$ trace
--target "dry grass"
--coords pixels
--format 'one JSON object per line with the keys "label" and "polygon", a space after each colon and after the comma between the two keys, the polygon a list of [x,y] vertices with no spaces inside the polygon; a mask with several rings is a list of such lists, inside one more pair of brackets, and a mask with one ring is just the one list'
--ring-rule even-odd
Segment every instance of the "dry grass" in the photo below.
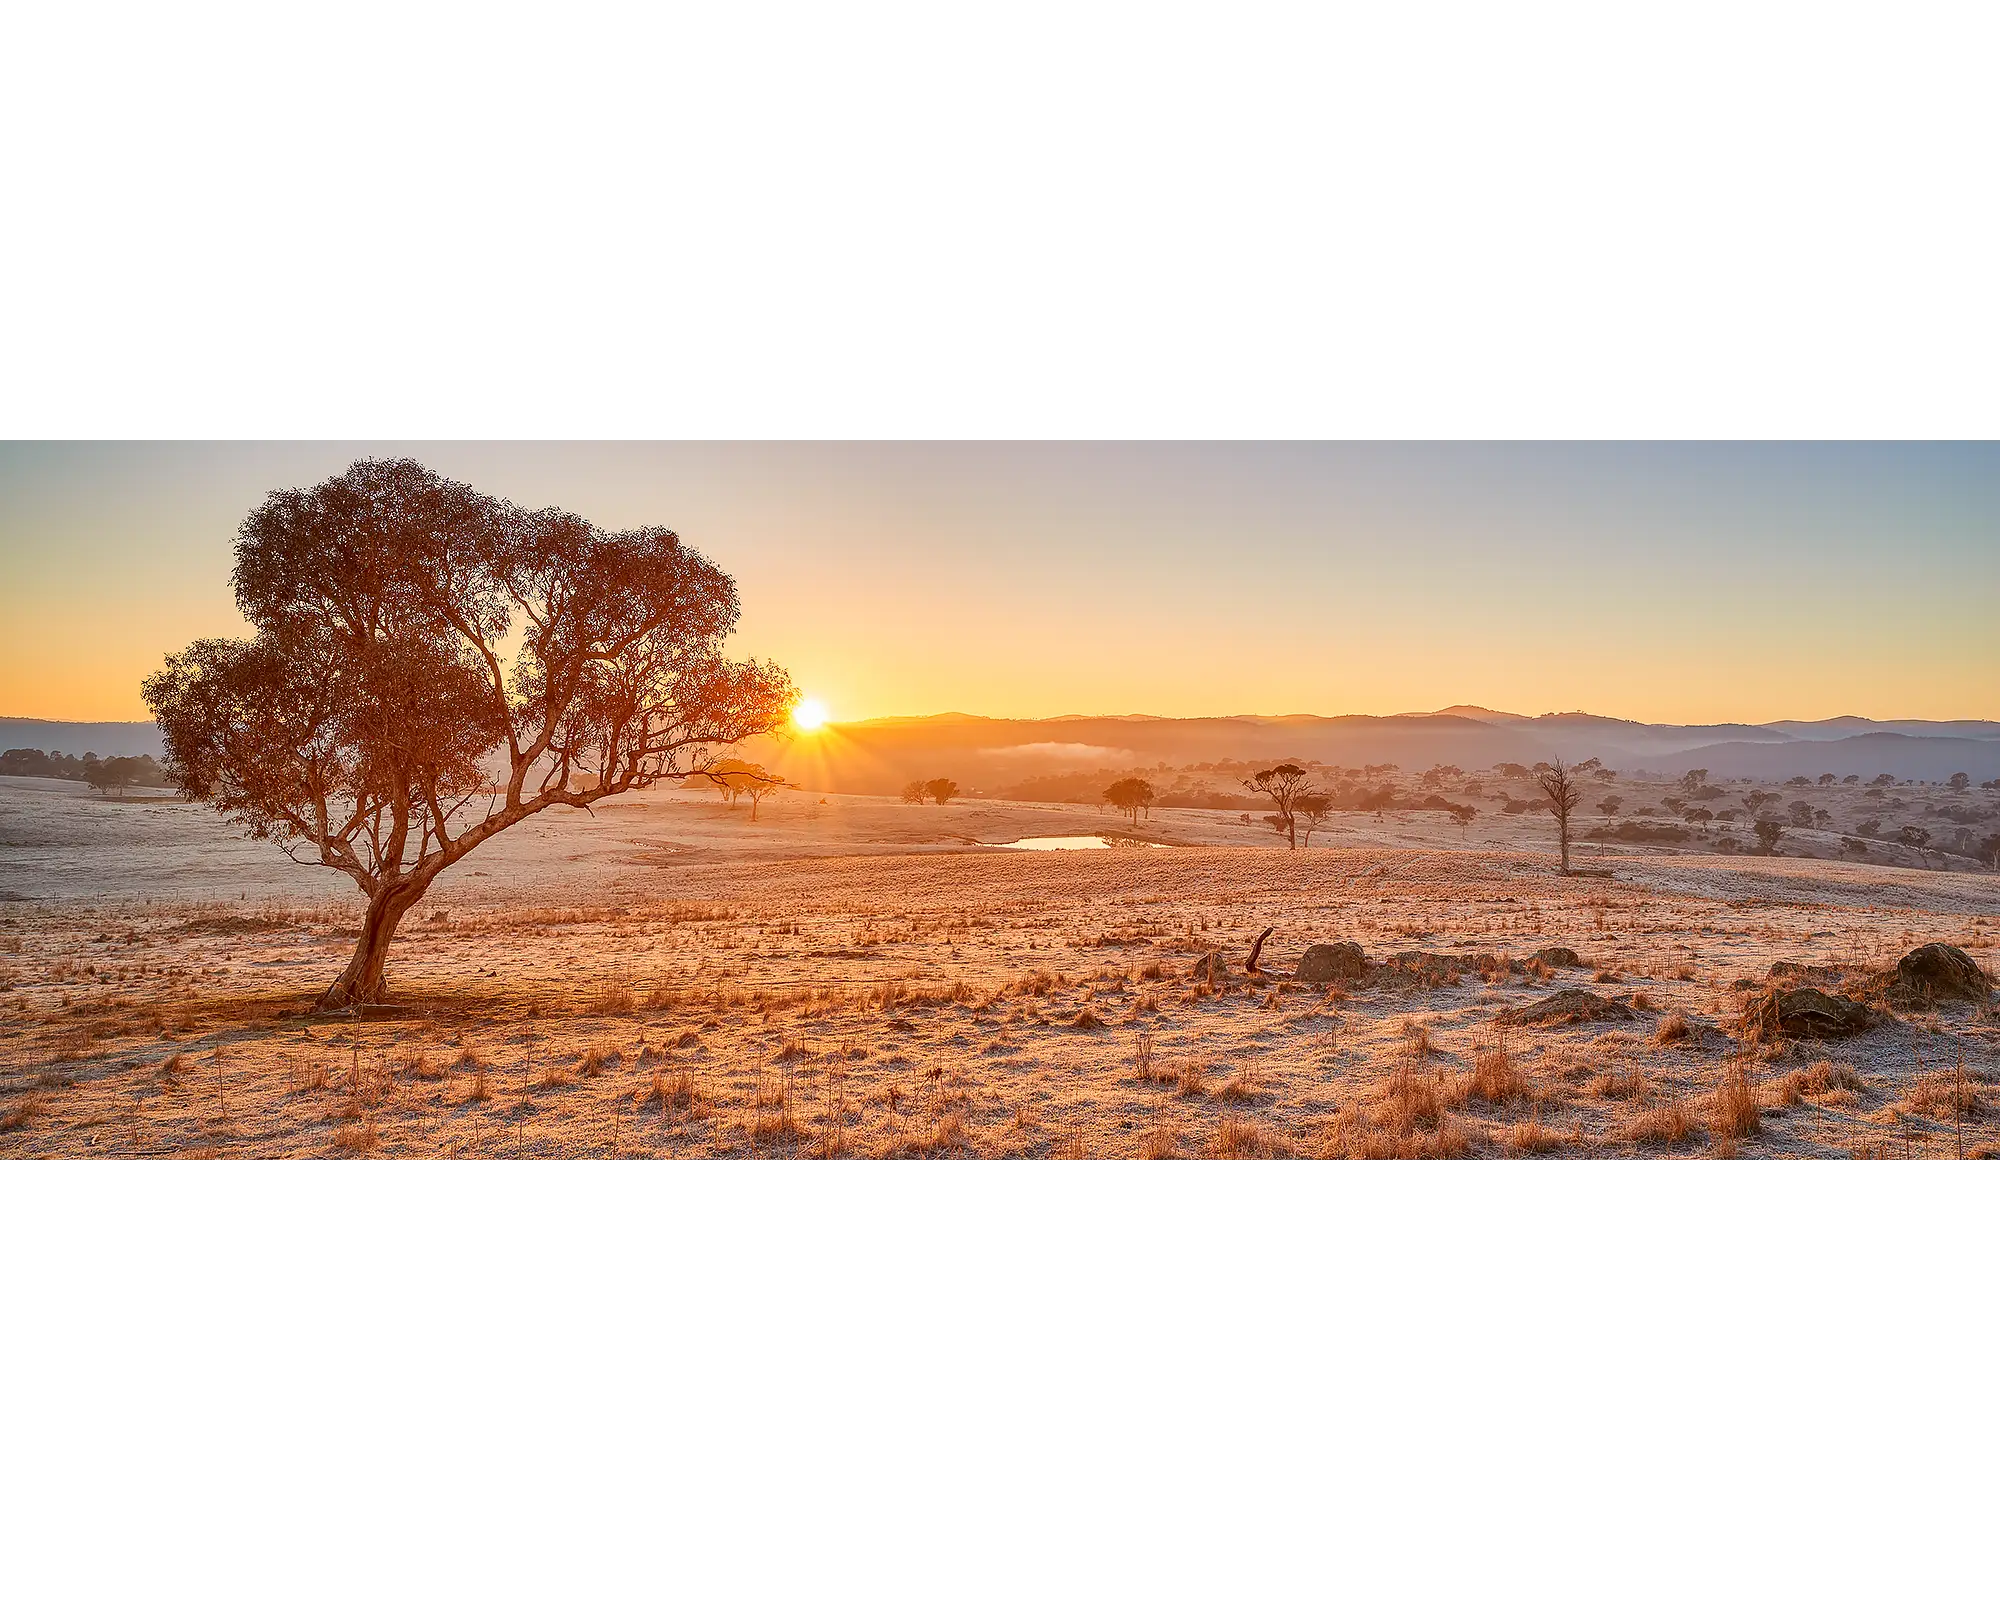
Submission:
{"label": "dry grass", "polygon": [[1178,1154],[1178,1136],[1173,1129],[1161,1125],[1148,1130],[1141,1138],[1139,1152],[1143,1159],[1153,1160],[1170,1159]]}
{"label": "dry grass", "polygon": [[1147,1085],[1168,1084],[1177,1081],[1177,1072],[1157,1056],[1153,1031],[1149,1028],[1138,1036],[1135,1048],[1134,1064],[1138,1082]]}
{"label": "dry grass", "polygon": [[1506,1140],[1509,1147],[1521,1154],[1541,1155],[1573,1142],[1573,1135],[1564,1134],[1545,1125],[1541,1119],[1539,1107],[1532,1110],[1527,1121],[1514,1124],[1507,1133]]}
{"label": "dry grass", "polygon": [[1206,1093],[1205,1077],[1207,1070],[1206,1064],[1199,1060],[1188,1060],[1180,1068],[1176,1081],[1176,1095],[1185,1099],[1200,1097]]}
{"label": "dry grass", "polygon": [[1699,1135],[1697,1123],[1686,1102],[1678,1098],[1650,1106],[1639,1112],[1623,1126],[1623,1137],[1630,1142],[1643,1145],[1660,1145],[1671,1147],[1693,1142]]}
{"label": "dry grass", "polygon": [[1767,1094],[1774,1105],[1795,1106],[1805,1099],[1826,1100],[1836,1092],[1846,1092],[1846,1104],[1853,1104],[1857,1094],[1864,1088],[1864,1079],[1851,1068],[1822,1060],[1806,1068],[1791,1070],[1767,1086]]}
{"label": "dry grass", "polygon": [[427,1082],[433,1082],[448,1078],[450,1069],[448,1065],[436,1062],[424,1051],[415,1051],[397,1058],[394,1069],[406,1077]]}
{"label": "dry grass", "polygon": [[1728,1063],[1711,1098],[1709,1117],[1710,1128],[1720,1140],[1727,1141],[1756,1135],[1762,1128],[1760,1109],[1745,1065],[1739,1061]]}
{"label": "dry grass", "polygon": [[11,1133],[23,1127],[43,1109],[43,1098],[38,1094],[29,1094],[19,1099],[3,1113],[0,1113],[0,1134]]}
{"label": "dry grass", "polygon": [[1590,1083],[1590,1092],[1600,1098],[1618,1100],[1644,1100],[1651,1092],[1651,1082],[1644,1073],[1635,1067],[1612,1068]]}
{"label": "dry grass", "polygon": [[635,1009],[634,995],[630,987],[622,983],[609,982],[599,986],[590,996],[584,1009],[586,1014],[598,1016],[622,1016],[631,1014]]}
{"label": "dry grass", "polygon": [[1263,1093],[1254,1067],[1247,1063],[1235,1070],[1215,1092],[1217,1099],[1229,1104],[1254,1104],[1261,1098]]}
{"label": "dry grass", "polygon": [[1373,1113],[1351,1106],[1335,1117],[1322,1142],[1322,1154],[1330,1159],[1381,1160],[1419,1160],[1464,1159],[1472,1153],[1472,1139],[1456,1119],[1441,1117],[1429,1128],[1403,1119],[1392,1112],[1385,1117],[1381,1107]]}
{"label": "dry grass", "polygon": [[1290,1141],[1282,1135],[1243,1118],[1231,1116],[1223,1118],[1208,1152],[1213,1159],[1289,1159],[1296,1153]]}
{"label": "dry grass", "polygon": [[1428,1022],[1421,1019],[1405,1019],[1401,1026],[1400,1054],[1412,1061],[1427,1061],[1442,1054],[1435,1040]]}
{"label": "dry grass", "polygon": [[1687,1017],[1681,1011],[1672,1011],[1662,1017],[1653,1035],[1653,1042],[1656,1047],[1668,1047],[1685,1043],[1691,1037],[1691,1029]]}
{"label": "dry grass", "polygon": [[1961,1068],[1922,1074],[1911,1083],[1901,1104],[1903,1108],[1918,1115],[1941,1121],[1966,1121],[1980,1119],[1987,1108],[1969,1075]]}
{"label": "dry grass", "polygon": [[1504,1033],[1495,1030],[1488,1041],[1475,1050],[1471,1069],[1457,1077],[1449,1087],[1453,1103],[1462,1105],[1469,1099],[1496,1106],[1527,1098],[1531,1092],[1529,1082],[1512,1060]]}
{"label": "dry grass", "polygon": [[333,1138],[333,1148],[347,1155],[366,1155],[375,1151],[380,1144],[378,1125],[372,1116],[342,1122],[336,1129]]}

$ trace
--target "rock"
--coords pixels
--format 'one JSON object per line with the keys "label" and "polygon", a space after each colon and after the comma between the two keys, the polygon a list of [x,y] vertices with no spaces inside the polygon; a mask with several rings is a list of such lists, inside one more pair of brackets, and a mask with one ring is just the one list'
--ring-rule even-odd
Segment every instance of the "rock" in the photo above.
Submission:
{"label": "rock", "polygon": [[1911,950],[1897,964],[1893,978],[1898,987],[1914,996],[1929,998],[1982,1000],[1990,993],[1991,984],[1974,960],[1961,948],[1942,943],[1930,943]]}
{"label": "rock", "polygon": [[1530,1004],[1505,1009],[1495,1014],[1495,1022],[1504,1026],[1529,1025],[1533,1026],[1631,1020],[1635,1013],[1621,1002],[1584,989],[1566,988],[1556,991]]}
{"label": "rock", "polygon": [[1874,1017],[1869,1005],[1807,986],[1772,989],[1745,999],[1743,1009],[1746,1031],[1754,1038],[1772,1037],[1774,1033],[1796,1038],[1847,1037],[1867,1029]]}
{"label": "rock", "polygon": [[1537,951],[1533,959],[1553,968],[1575,968],[1584,965],[1574,950],[1563,946],[1548,946]]}
{"label": "rock", "polygon": [[1216,987],[1222,987],[1237,981],[1238,976],[1230,971],[1225,954],[1219,950],[1213,950],[1198,956],[1192,966],[1190,975],[1195,982],[1209,984]]}
{"label": "rock", "polygon": [[1351,941],[1310,945],[1300,959],[1294,976],[1297,981],[1317,984],[1334,983],[1353,988],[1366,980],[1369,964],[1360,946]]}

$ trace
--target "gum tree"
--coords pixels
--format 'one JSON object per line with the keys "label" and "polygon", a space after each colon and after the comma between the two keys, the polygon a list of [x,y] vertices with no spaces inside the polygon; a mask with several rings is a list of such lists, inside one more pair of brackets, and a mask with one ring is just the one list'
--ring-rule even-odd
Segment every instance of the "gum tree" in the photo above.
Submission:
{"label": "gum tree", "polygon": [[317,1003],[323,1011],[383,1001],[385,960],[400,921],[446,869],[507,828],[547,811],[580,812],[603,798],[704,771],[711,750],[781,728],[797,695],[780,667],[722,656],[740,614],[733,580],[662,527],[607,533],[560,509],[526,510],[435,474],[413,460],[369,460],[311,489],[274,492],[242,523],[236,542],[234,593],[254,638],[200,640],[168,658],[142,689],[164,734],[174,782],[299,860],[344,872],[368,899],[353,957]]}

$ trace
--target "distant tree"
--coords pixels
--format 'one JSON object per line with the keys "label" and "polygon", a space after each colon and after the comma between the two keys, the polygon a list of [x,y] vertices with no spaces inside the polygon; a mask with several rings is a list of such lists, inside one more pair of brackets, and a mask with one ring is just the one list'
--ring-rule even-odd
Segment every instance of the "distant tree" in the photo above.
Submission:
{"label": "distant tree", "polygon": [[1795,775],[1785,781],[1785,787],[1811,787],[1812,779],[1804,775]]}
{"label": "distant tree", "polygon": [[1777,846],[1785,830],[1784,824],[1774,817],[1760,816],[1755,820],[1755,831],[1760,854],[1773,855],[1777,853]]}
{"label": "distant tree", "polygon": [[923,780],[910,780],[901,791],[901,798],[904,803],[921,806],[926,799],[925,784]]}
{"label": "distant tree", "polygon": [[1331,796],[1316,792],[1307,792],[1295,801],[1293,811],[1298,824],[1304,830],[1305,844],[1309,846],[1312,833],[1323,824],[1334,808],[1334,802]]}
{"label": "distant tree", "polygon": [[1878,786],[1891,785],[1897,781],[1893,774],[1885,772],[1877,775],[1872,784]]}
{"label": "distant tree", "polygon": [[1952,791],[1961,793],[1967,790],[1970,785],[1969,775],[1962,771],[1951,775],[1948,781],[1948,786]]}
{"label": "distant tree", "polygon": [[1865,838],[1873,838],[1879,835],[1881,827],[1881,822],[1879,818],[1871,817],[1862,821],[1857,827],[1856,833]]}
{"label": "distant tree", "polygon": [[1714,813],[1706,807],[1697,806],[1686,809],[1682,814],[1684,820],[1696,824],[1705,834],[1708,824],[1714,819]]}
{"label": "distant tree", "polygon": [[1850,774],[1843,777],[1841,781],[1843,785],[1854,785],[1859,783],[1860,779],[1858,774]]}
{"label": "distant tree", "polygon": [[1752,789],[1746,797],[1746,803],[1749,809],[1753,813],[1759,812],[1766,804],[1777,797],[1759,789]]}
{"label": "distant tree", "polygon": [[345,873],[368,899],[351,961],[317,1001],[323,1011],[382,1000],[387,953],[399,923],[442,872],[506,829],[556,808],[579,813],[604,798],[687,776],[707,763],[711,750],[781,728],[797,697],[781,669],[721,655],[740,612],[734,581],[662,527],[610,534],[563,510],[526,511],[434,474],[413,460],[366,460],[312,489],[275,492],[243,522],[235,545],[234,596],[256,637],[195,641],[144,683],[143,693],[164,735],[173,782],[291,854]]}
{"label": "distant tree", "polygon": [[1454,822],[1459,826],[1462,840],[1464,838],[1469,824],[1476,816],[1476,808],[1467,804],[1453,804],[1447,808]]}
{"label": "distant tree", "polygon": [[1684,793],[1691,799],[1696,797],[1707,782],[1710,769],[1699,768],[1687,770],[1680,782],[1680,786]]}
{"label": "distant tree", "polygon": [[755,823],[761,799],[780,790],[797,788],[796,784],[755,764],[736,761],[725,761],[710,764],[697,772],[697,776],[727,793],[732,808],[740,798],[747,796],[751,803],[750,822]]}
{"label": "distant tree", "polygon": [[2000,870],[2000,831],[1985,837],[1977,846],[1977,858],[1991,869]]}
{"label": "distant tree", "polygon": [[1813,818],[1815,825],[1822,829],[1826,829],[1832,820],[1831,813],[1823,808],[1815,808],[1813,812]]}
{"label": "distant tree", "polygon": [[1559,758],[1537,777],[1537,783],[1547,803],[1547,808],[1556,819],[1562,874],[1570,873],[1570,849],[1573,814],[1581,798],[1579,789],[1562,760]]}
{"label": "distant tree", "polygon": [[1721,808],[1716,813],[1716,819],[1726,826],[1734,821],[1740,813],[1736,807]]}
{"label": "distant tree", "polygon": [[1297,848],[1295,809],[1297,802],[1311,793],[1306,771],[1295,764],[1284,763],[1260,771],[1244,781],[1245,789],[1268,796],[1276,808],[1275,815],[1267,819],[1276,831],[1286,837],[1290,848]]}
{"label": "distant tree", "polygon": [[1812,826],[1814,809],[1810,803],[1805,801],[1794,801],[1788,808],[1787,814],[1790,825],[1795,828],[1805,828]]}
{"label": "distant tree", "polygon": [[164,771],[151,756],[127,756],[100,760],[87,757],[83,764],[83,777],[90,787],[102,793],[123,793],[134,787],[169,787],[169,781]]}
{"label": "distant tree", "polygon": [[925,795],[941,807],[947,805],[959,792],[959,785],[953,780],[941,777],[928,780],[923,786]]}
{"label": "distant tree", "polygon": [[1614,793],[1600,799],[1597,803],[1597,809],[1604,815],[1608,817],[1615,817],[1623,806],[1622,798]]}
{"label": "distant tree", "polygon": [[1820,774],[1817,780],[1818,785],[1822,787],[1834,785],[1837,781],[1836,775],[1830,772]]}
{"label": "distant tree", "polygon": [[1103,798],[1116,809],[1126,814],[1134,826],[1138,825],[1140,811],[1149,809],[1155,798],[1155,791],[1150,783],[1141,778],[1129,777],[1115,782],[1103,792]]}
{"label": "distant tree", "polygon": [[1922,865],[1930,866],[1942,864],[1942,852],[1936,848],[1929,830],[1919,826],[1907,825],[1898,830],[1897,842],[1917,852]]}

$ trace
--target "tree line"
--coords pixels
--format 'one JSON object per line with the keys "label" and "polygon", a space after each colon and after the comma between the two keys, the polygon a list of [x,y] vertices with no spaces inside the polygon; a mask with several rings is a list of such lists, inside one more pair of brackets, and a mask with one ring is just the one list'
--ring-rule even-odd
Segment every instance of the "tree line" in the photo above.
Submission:
{"label": "tree line", "polygon": [[83,782],[100,792],[123,792],[132,788],[171,788],[174,784],[166,769],[150,755],[101,758],[91,751],[77,757],[58,751],[46,753],[38,749],[16,748],[0,753],[0,776],[40,777]]}

